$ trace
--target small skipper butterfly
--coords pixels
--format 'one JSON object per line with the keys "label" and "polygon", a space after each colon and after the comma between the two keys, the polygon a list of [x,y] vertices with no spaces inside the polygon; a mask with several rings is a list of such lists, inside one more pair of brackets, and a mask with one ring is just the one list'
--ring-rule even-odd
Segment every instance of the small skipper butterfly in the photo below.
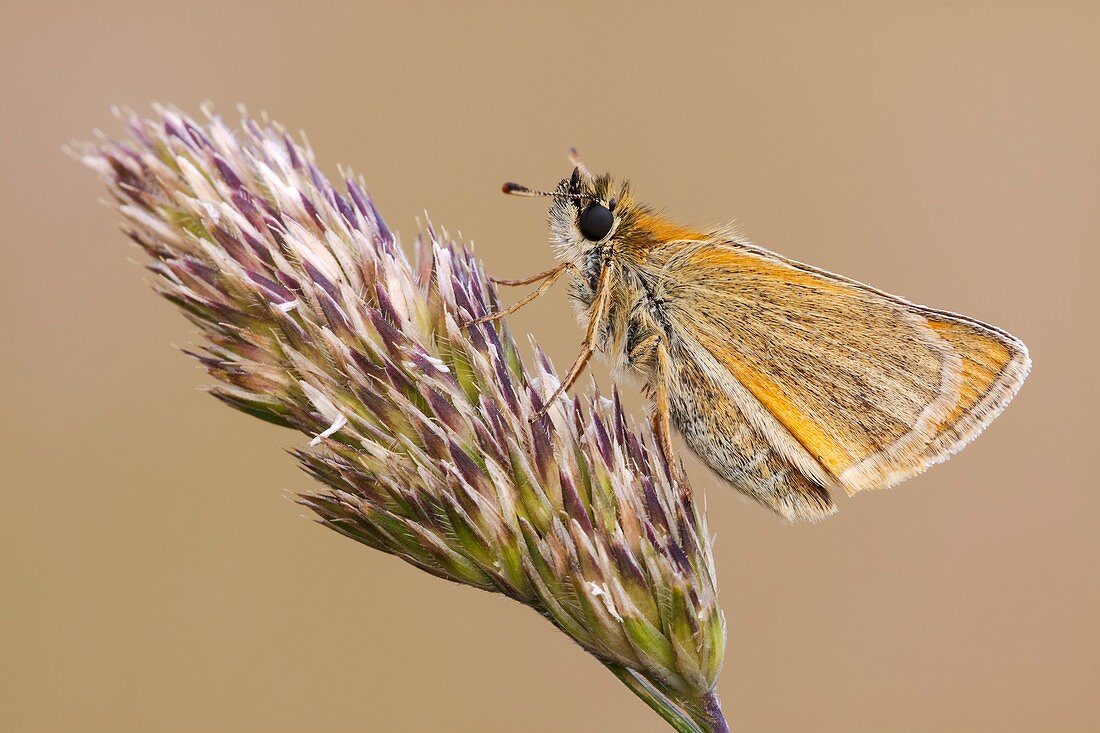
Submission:
{"label": "small skipper butterfly", "polygon": [[981,432],[1007,406],[1031,369],[1025,344],[1004,331],[969,317],[919,306],[856,281],[791,260],[747,242],[728,227],[703,230],[680,226],[634,198],[630,185],[606,175],[593,176],[572,150],[573,173],[550,193],[507,182],[503,191],[513,195],[550,197],[550,239],[562,264],[524,280],[496,280],[503,285],[539,284],[536,290],[510,307],[477,320],[483,323],[501,318],[537,298],[565,274],[587,330],[581,352],[547,405],[574,384],[597,349],[608,356],[616,372],[638,374],[653,405],[654,429],[663,452],[672,466],[671,425],[676,426],[688,445],[720,478],[788,520],[819,520],[837,511],[830,492],[839,489],[849,492],[890,487],[953,455]]}

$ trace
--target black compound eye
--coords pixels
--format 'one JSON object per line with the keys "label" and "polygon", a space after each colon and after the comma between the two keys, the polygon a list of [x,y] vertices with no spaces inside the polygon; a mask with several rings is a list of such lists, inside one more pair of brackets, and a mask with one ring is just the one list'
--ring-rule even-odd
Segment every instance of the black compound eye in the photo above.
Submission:
{"label": "black compound eye", "polygon": [[597,242],[605,238],[610,232],[614,223],[613,213],[606,207],[599,204],[591,204],[579,214],[579,228],[581,233],[587,241]]}

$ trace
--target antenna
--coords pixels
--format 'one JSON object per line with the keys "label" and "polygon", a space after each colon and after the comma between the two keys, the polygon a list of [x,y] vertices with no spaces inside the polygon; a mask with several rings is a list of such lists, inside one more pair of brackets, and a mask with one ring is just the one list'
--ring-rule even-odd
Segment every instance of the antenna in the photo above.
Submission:
{"label": "antenna", "polygon": [[594,176],[581,159],[577,150],[575,147],[570,147],[567,156],[569,161],[575,168],[580,170],[581,174],[591,180]]}
{"label": "antenna", "polygon": [[520,184],[512,182],[505,182],[502,187],[502,191],[506,194],[528,197],[536,197],[540,196],[549,197],[582,198],[590,198],[582,194],[551,192],[532,189]]}

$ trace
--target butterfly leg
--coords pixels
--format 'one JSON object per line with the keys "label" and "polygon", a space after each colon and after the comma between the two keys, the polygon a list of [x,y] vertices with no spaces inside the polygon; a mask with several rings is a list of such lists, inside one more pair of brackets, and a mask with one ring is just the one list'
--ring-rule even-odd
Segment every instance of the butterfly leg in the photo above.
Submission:
{"label": "butterfly leg", "polygon": [[663,344],[659,342],[656,348],[656,368],[654,394],[654,412],[652,418],[652,428],[667,466],[680,485],[682,491],[686,490],[687,482],[682,465],[676,458],[672,443],[668,385],[669,355]]}
{"label": "butterfly leg", "polygon": [[595,350],[594,344],[590,344],[586,342],[582,348],[582,350],[562,382],[546,401],[546,404],[538,414],[543,415],[553,403],[568,389],[573,386],[577,380],[583,373],[584,369]]}
{"label": "butterfly leg", "polygon": [[669,409],[669,402],[667,385],[662,381],[658,381],[655,391],[655,398],[654,413],[652,417],[652,429],[666,461],[670,467],[674,466],[675,459],[671,437],[671,427]]}
{"label": "butterfly leg", "polygon": [[[533,292],[522,298],[510,307],[489,314],[470,321],[470,325],[489,322],[498,320],[517,311],[543,294],[569,269],[573,267],[572,263],[565,262],[547,273],[540,273],[540,276],[546,275],[542,283]],[[519,280],[516,284],[522,284]]]}
{"label": "butterfly leg", "polygon": [[523,279],[502,279],[490,277],[491,281],[496,284],[506,286],[519,286],[532,284],[558,274],[566,265],[564,264],[551,269]]}
{"label": "butterfly leg", "polygon": [[613,271],[611,263],[605,263],[602,269],[581,352],[559,386],[546,401],[545,405],[536,417],[543,415],[556,400],[578,380],[592,355],[596,349],[596,342],[607,306],[610,294],[610,289],[609,285]]}

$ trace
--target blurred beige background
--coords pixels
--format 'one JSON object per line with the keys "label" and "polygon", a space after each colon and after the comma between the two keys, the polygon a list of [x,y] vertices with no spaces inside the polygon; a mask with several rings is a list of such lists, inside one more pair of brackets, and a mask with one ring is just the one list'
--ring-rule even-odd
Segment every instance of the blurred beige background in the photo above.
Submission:
{"label": "blurred beige background", "polygon": [[[520,277],[550,265],[542,204],[500,196],[503,179],[548,186],[568,172],[562,153],[576,144],[592,166],[632,177],[641,196],[689,223],[739,220],[755,242],[931,305],[960,311],[1010,329],[1030,345],[1036,370],[1009,411],[964,454],[895,490],[844,501],[839,516],[820,526],[785,526],[690,465],[698,487],[706,491],[731,635],[720,694],[738,731],[1096,731],[1100,725],[1100,548],[1097,452],[1097,251],[1100,245],[1100,11],[1095,3],[720,3],[709,7],[604,8],[591,2],[397,7],[366,3],[3,3],[0,19],[2,417],[0,430],[0,730],[24,732],[661,731],[663,723],[605,672],[533,613],[493,596],[441,582],[313,525],[287,496],[310,485],[283,451],[303,439],[233,412],[195,390],[207,379],[171,345],[189,343],[193,329],[149,292],[93,176],[60,153],[66,140],[118,129],[108,108],[169,100],[192,111],[209,99],[231,116],[238,101],[306,131],[330,172],[340,161],[362,171],[390,224],[408,238],[425,207],[436,222],[468,235],[495,274]],[[513,328],[535,332],[561,367],[573,357],[581,336],[560,288],[513,319]]]}

